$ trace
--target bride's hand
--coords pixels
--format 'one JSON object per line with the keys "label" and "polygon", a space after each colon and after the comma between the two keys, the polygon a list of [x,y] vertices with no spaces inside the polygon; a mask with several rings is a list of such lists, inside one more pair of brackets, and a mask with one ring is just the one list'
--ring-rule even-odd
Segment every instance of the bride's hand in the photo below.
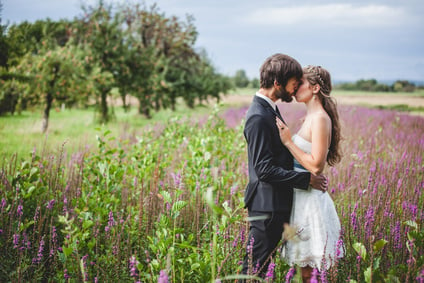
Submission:
{"label": "bride's hand", "polygon": [[280,138],[283,144],[285,144],[291,141],[291,134],[289,129],[286,124],[283,123],[277,116],[276,119],[276,123],[279,130],[279,132]]}

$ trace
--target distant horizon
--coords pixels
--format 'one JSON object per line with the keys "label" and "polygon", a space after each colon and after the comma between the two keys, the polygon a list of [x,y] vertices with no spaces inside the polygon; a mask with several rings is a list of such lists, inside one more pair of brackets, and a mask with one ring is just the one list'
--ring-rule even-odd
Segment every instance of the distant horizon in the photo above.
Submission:
{"label": "distant horizon", "polygon": [[[424,80],[415,80],[401,79],[397,79],[389,80],[391,79],[383,80],[376,79],[377,82],[381,84],[390,85],[391,85],[397,81],[407,81],[414,84],[416,86],[424,86]],[[334,86],[335,84],[348,83],[352,83],[356,82],[360,80],[370,80],[375,78],[361,78],[363,79],[353,80],[342,80],[334,79],[333,82]]]}

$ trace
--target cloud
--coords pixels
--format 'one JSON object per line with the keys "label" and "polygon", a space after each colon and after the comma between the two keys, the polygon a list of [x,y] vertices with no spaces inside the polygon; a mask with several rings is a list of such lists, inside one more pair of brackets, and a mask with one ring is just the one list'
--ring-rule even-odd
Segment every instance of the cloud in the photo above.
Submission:
{"label": "cloud", "polygon": [[296,25],[300,24],[304,26],[326,25],[331,26],[337,25],[341,27],[383,27],[398,26],[409,22],[414,18],[410,16],[400,7],[393,7],[389,6],[372,4],[364,5],[342,4],[325,4],[321,5],[306,5],[300,6],[278,7],[257,9],[245,18],[248,22],[257,25]]}

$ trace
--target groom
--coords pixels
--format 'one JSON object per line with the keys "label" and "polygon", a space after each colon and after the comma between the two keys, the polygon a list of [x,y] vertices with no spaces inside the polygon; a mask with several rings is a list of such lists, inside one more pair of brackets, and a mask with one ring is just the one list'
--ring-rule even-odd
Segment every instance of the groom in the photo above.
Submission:
{"label": "groom", "polygon": [[325,177],[312,175],[308,172],[293,172],[293,157],[281,142],[278,130],[275,121],[276,116],[283,120],[275,103],[280,99],[286,102],[291,102],[300,84],[303,73],[300,64],[292,57],[282,54],[274,54],[265,60],[260,69],[260,88],[254,97],[246,115],[244,135],[247,142],[248,154],[249,182],[246,188],[244,201],[248,211],[250,226],[245,258],[244,259],[242,273],[250,275],[265,276],[269,263],[269,258],[274,252],[282,236],[284,223],[289,223],[292,205],[293,187],[306,190],[310,185],[323,191],[327,190],[327,181]]}

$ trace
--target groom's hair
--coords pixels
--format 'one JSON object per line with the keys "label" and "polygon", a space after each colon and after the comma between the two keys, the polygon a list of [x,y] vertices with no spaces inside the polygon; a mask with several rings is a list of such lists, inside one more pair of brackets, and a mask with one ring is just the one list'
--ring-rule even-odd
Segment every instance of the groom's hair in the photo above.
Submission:
{"label": "groom's hair", "polygon": [[298,61],[291,57],[285,54],[277,53],[267,58],[260,68],[260,87],[263,88],[268,89],[272,87],[275,81],[284,87],[285,87],[287,83],[290,78],[295,77],[299,80],[302,78],[303,74],[302,68]]}

